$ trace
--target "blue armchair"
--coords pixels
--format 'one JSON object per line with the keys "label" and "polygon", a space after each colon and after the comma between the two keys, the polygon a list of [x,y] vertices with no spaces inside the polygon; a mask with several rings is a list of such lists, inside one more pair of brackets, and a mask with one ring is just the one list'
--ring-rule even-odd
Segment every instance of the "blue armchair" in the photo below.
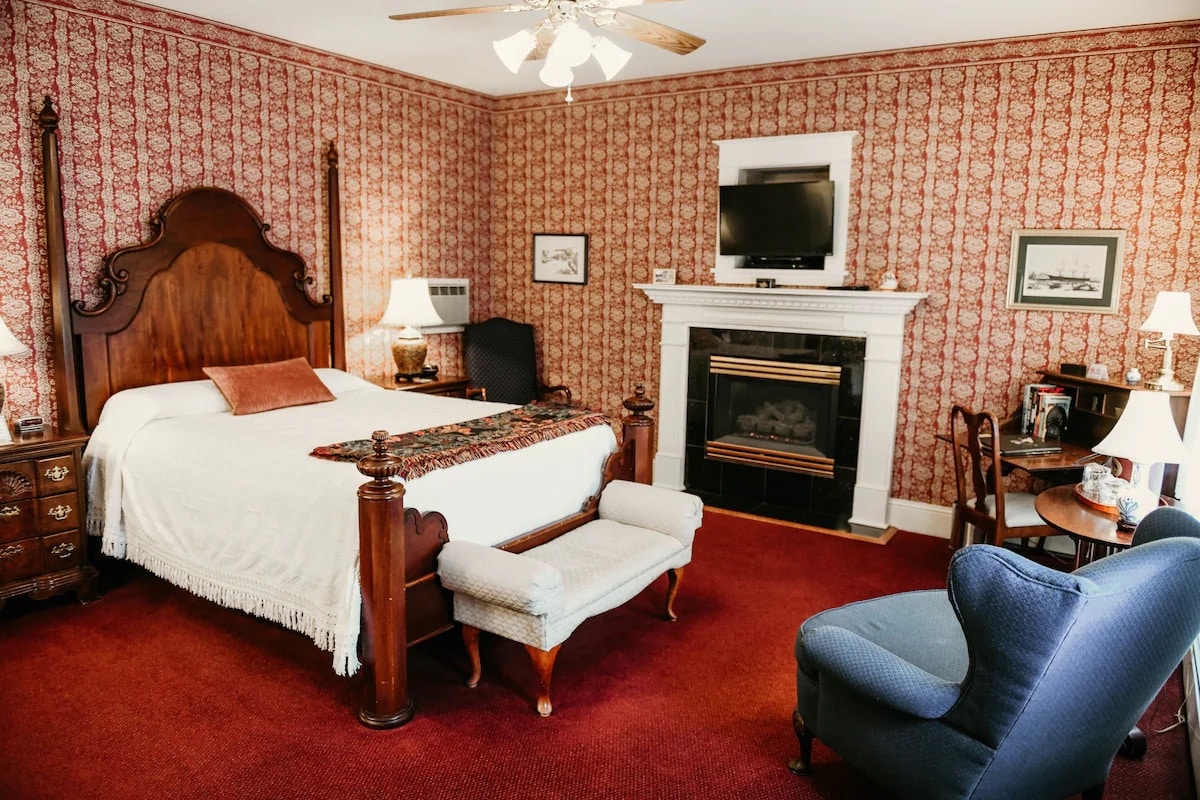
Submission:
{"label": "blue armchair", "polygon": [[803,623],[796,638],[797,703],[794,724],[802,752],[789,766],[795,773],[809,770],[813,736],[898,797],[917,800],[1013,798],[1058,800],[1083,792],[1085,800],[1100,800],[1113,756],[1200,631],[1200,539],[1173,538],[1141,545],[1066,574],[990,545],[971,546],[953,554],[947,590],[909,592],[852,604],[817,614]]}

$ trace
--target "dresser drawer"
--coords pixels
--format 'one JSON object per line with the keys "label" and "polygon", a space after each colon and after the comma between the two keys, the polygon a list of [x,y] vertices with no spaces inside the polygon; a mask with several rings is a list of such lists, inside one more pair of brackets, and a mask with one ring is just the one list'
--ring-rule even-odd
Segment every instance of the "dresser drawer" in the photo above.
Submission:
{"label": "dresser drawer", "polygon": [[36,515],[38,531],[44,534],[55,533],[81,527],[78,499],[76,492],[63,494],[40,498],[36,502]]}
{"label": "dresser drawer", "polygon": [[37,489],[37,494],[41,496],[74,491],[77,486],[77,478],[74,455],[68,454],[62,456],[40,459],[35,462],[35,478]]}
{"label": "dresser drawer", "polygon": [[28,537],[37,534],[37,529],[35,515],[35,503],[31,500],[0,502],[0,542],[6,542]]}
{"label": "dresser drawer", "polygon": [[20,461],[7,464],[0,465],[0,502],[32,498],[35,493],[34,464],[32,461]]}
{"label": "dresser drawer", "polygon": [[42,572],[42,560],[41,539],[33,538],[0,545],[0,581],[7,581],[27,578]]}
{"label": "dresser drawer", "polygon": [[79,530],[65,532],[42,537],[42,562],[47,573],[79,566],[82,562],[81,548],[83,547]]}

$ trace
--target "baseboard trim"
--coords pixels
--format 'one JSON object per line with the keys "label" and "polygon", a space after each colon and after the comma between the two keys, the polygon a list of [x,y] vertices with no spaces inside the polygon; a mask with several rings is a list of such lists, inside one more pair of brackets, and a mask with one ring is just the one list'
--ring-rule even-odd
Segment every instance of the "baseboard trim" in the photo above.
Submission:
{"label": "baseboard trim", "polygon": [[[889,525],[902,530],[942,538],[949,540],[953,516],[952,508],[900,499],[890,499],[888,505],[887,520]],[[1045,549],[1056,554],[1074,556],[1074,547],[1068,536],[1056,536],[1048,538]]]}

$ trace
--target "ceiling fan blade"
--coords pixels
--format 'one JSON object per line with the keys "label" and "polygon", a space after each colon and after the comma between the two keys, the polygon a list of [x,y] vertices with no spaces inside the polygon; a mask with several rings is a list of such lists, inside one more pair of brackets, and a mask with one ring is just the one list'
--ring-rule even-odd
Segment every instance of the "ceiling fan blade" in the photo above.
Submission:
{"label": "ceiling fan blade", "polygon": [[686,55],[703,45],[706,40],[671,27],[620,11],[614,11],[612,21],[601,24],[597,21],[598,26],[607,31],[616,31],[650,44],[663,48],[681,55]]}
{"label": "ceiling fan blade", "polygon": [[509,5],[458,8],[442,10],[390,15],[389,19],[396,21],[464,15],[499,12],[521,12],[535,10],[526,6],[509,4]]}

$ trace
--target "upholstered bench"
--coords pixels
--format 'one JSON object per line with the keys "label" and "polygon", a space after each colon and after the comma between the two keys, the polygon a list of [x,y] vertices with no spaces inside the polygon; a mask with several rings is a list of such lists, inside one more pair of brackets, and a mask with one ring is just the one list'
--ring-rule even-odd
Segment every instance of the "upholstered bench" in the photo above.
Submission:
{"label": "upholstered bench", "polygon": [[480,678],[479,633],[483,630],[524,644],[532,659],[541,685],[536,708],[543,717],[551,714],[550,687],[554,663],[560,647],[581,622],[630,600],[666,571],[669,578],[664,615],[674,621],[673,605],[683,567],[690,562],[693,539],[702,517],[702,502],[694,495],[627,481],[613,481],[602,491],[598,518],[521,554],[453,539],[442,547],[437,568],[443,586],[454,592],[454,618],[461,623],[472,670],[468,685],[474,687]]}

